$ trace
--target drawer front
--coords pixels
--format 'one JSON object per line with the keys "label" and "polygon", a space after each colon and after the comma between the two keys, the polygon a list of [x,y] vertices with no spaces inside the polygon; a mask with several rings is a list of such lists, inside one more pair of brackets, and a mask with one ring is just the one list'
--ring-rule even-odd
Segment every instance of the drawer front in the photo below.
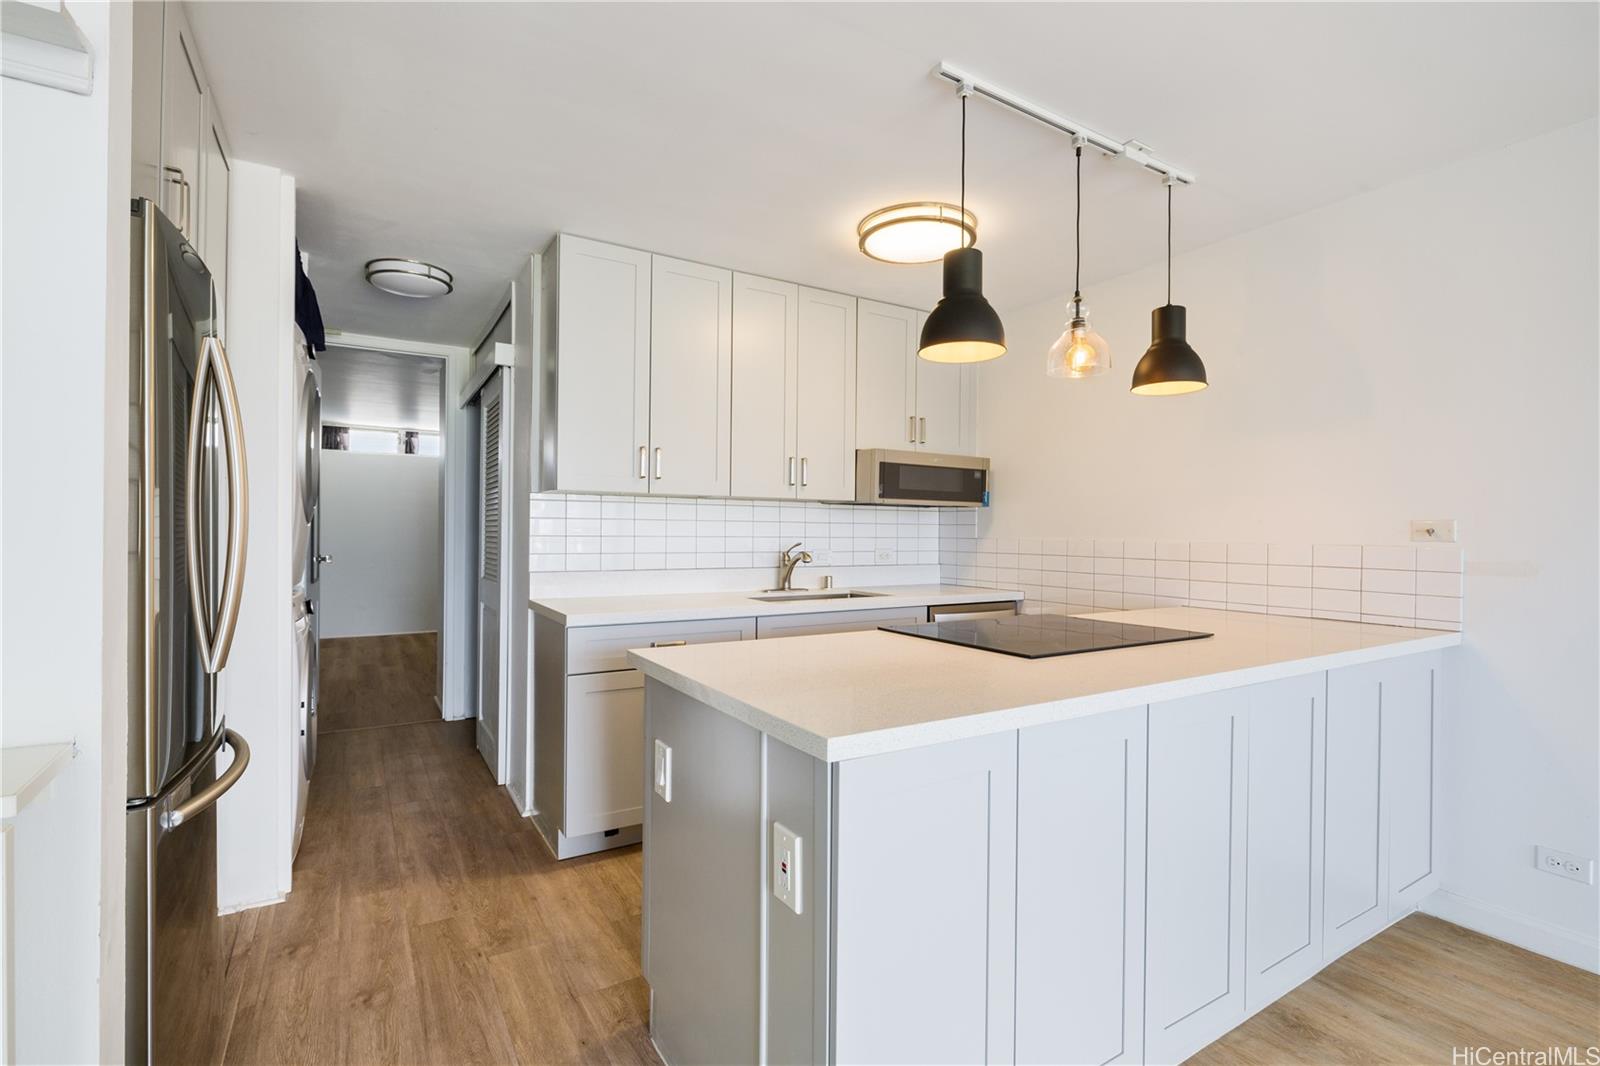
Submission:
{"label": "drawer front", "polygon": [[757,634],[760,638],[792,636],[822,633],[870,630],[884,624],[923,624],[926,620],[926,608],[921,606],[813,613],[796,616],[763,617],[756,620]]}
{"label": "drawer front", "polygon": [[570,837],[591,834],[641,823],[644,783],[643,736],[644,678],[637,670],[574,676],[567,681],[565,794],[562,832]]}
{"label": "drawer front", "polygon": [[688,622],[668,622],[573,628],[567,634],[568,653],[567,674],[573,675],[630,669],[625,653],[630,649],[677,644],[711,643],[752,639],[757,635],[753,618],[734,618]]}

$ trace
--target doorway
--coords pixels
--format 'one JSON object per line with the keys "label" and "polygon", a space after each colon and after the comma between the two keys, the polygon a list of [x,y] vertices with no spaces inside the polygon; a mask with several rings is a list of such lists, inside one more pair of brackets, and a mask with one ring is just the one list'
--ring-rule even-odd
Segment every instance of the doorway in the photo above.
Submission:
{"label": "doorway", "polygon": [[441,515],[443,365],[440,359],[382,351],[331,347],[321,356],[320,496],[316,551],[321,559],[317,611],[320,676],[318,723],[321,733],[439,720],[439,640],[442,578]]}

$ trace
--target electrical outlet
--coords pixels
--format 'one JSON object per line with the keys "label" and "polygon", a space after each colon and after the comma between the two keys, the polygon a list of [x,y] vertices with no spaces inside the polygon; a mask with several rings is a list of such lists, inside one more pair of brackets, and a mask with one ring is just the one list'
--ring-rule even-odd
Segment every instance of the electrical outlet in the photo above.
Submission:
{"label": "electrical outlet", "polygon": [[1536,845],[1536,865],[1540,870],[1586,884],[1594,884],[1594,860]]}
{"label": "electrical outlet", "polygon": [[831,564],[831,551],[823,549],[811,552],[812,558],[811,562],[815,565],[827,565]]}
{"label": "electrical outlet", "polygon": [[894,564],[896,560],[896,549],[884,547],[886,548],[877,548],[874,553],[874,562],[878,564]]}
{"label": "electrical outlet", "polygon": [[669,804],[672,799],[672,749],[658,738],[654,743],[654,792]]}
{"label": "electrical outlet", "polygon": [[1410,521],[1410,537],[1413,542],[1452,543],[1457,542],[1457,522],[1453,519],[1416,519]]}
{"label": "electrical outlet", "polygon": [[797,914],[802,914],[802,851],[803,839],[780,823],[774,822],[772,828],[772,890],[775,897]]}

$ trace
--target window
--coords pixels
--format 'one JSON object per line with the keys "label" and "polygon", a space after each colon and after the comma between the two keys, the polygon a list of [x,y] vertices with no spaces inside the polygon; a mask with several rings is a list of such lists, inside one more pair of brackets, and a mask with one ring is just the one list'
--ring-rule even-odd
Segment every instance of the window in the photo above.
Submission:
{"label": "window", "polygon": [[370,427],[325,425],[322,430],[322,446],[324,450],[346,451],[363,454],[410,455],[437,457],[441,455],[441,438],[437,432]]}

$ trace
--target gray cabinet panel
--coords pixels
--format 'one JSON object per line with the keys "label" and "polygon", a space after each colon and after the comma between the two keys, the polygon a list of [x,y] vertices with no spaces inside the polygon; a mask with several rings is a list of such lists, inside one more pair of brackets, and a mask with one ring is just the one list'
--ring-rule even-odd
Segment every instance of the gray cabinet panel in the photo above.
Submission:
{"label": "gray cabinet panel", "polygon": [[644,747],[651,752],[657,737],[672,748],[672,802],[651,791],[647,797],[647,836],[645,850],[645,975],[652,988],[651,1031],[669,1063],[752,1063],[758,1061],[762,859],[760,733],[657,682],[648,686]]}
{"label": "gray cabinet panel", "polygon": [[800,615],[756,618],[757,637],[768,638],[823,633],[871,630],[885,624],[914,624],[926,621],[926,607],[919,607],[819,612]]}
{"label": "gray cabinet panel", "polygon": [[1323,761],[1325,675],[1320,673],[1253,686],[1245,691],[1249,700],[1247,883],[1247,1007],[1253,1009],[1271,1002],[1316,972],[1322,964]]}
{"label": "gray cabinet panel", "polygon": [[1383,715],[1382,685],[1386,663],[1329,671],[1326,716],[1326,793],[1324,895],[1324,959],[1334,958],[1378,932],[1387,922],[1388,841],[1382,801],[1381,758]]}
{"label": "gray cabinet panel", "polygon": [[1146,707],[1140,707],[1022,730],[1018,743],[1016,1053],[1017,1063],[1137,1063],[1143,1061]]}
{"label": "gray cabinet panel", "polygon": [[1248,704],[1242,692],[1233,690],[1151,705],[1149,721],[1145,1053],[1148,1062],[1175,1062],[1197,1051],[1234,1024],[1244,1011],[1245,854],[1245,777]]}
{"label": "gray cabinet panel", "polygon": [[1438,887],[1433,816],[1438,785],[1435,758],[1438,717],[1438,656],[1431,655],[1393,661],[1388,667],[1382,690],[1383,730],[1382,768],[1389,825],[1389,918],[1394,919],[1416,907],[1417,901]]}
{"label": "gray cabinet panel", "polygon": [[1013,984],[1015,975],[1016,733],[980,737],[838,764],[836,772],[834,1028],[833,1060],[844,1063],[964,1063],[1008,1061],[1013,1057]]}

